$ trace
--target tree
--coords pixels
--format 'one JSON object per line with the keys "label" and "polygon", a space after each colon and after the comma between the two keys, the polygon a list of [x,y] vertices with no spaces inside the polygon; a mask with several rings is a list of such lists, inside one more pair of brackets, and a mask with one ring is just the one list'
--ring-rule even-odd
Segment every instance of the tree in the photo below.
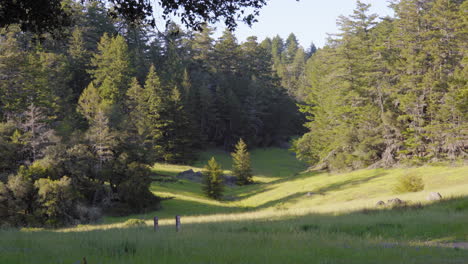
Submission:
{"label": "tree", "polygon": [[110,161],[115,158],[115,149],[118,143],[115,134],[111,130],[109,126],[109,120],[102,111],[98,111],[95,117],[92,121],[91,126],[87,132],[86,136],[95,153],[98,158],[98,170],[102,170],[104,164]]}
{"label": "tree", "polygon": [[233,161],[233,168],[232,170],[233,174],[237,179],[237,185],[244,185],[249,184],[253,182],[252,175],[253,177],[250,161],[250,155],[247,150],[247,146],[243,140],[239,138],[239,140],[235,147],[235,152],[231,153]]}
{"label": "tree", "polygon": [[399,163],[421,164],[426,162],[465,157],[466,119],[460,110],[466,88],[466,76],[464,54],[466,47],[466,21],[460,13],[463,8],[462,1],[436,0],[427,1],[403,0],[394,5],[396,18],[385,18],[380,22],[376,23],[376,15],[368,14],[369,6],[359,1],[351,17],[340,17],[339,24],[341,32],[322,49],[318,50],[308,61],[306,69],[307,84],[303,87],[307,95],[303,111],[308,114],[310,132],[303,136],[295,145],[299,157],[308,160],[314,164],[331,169],[389,166]]}
{"label": "tree", "polygon": [[89,64],[91,56],[90,52],[86,48],[85,43],[83,35],[83,28],[76,27],[73,31],[70,37],[68,48],[68,53],[70,64],[71,72],[70,85],[73,93],[73,97],[75,100],[80,96],[82,92],[90,82],[90,77],[86,70],[86,66]]}
{"label": "tree", "polygon": [[284,53],[282,57],[284,62],[287,64],[289,64],[293,62],[294,58],[299,47],[299,44],[295,35],[296,34],[291,33],[290,34],[286,40],[284,48]]}
{"label": "tree", "polygon": [[19,140],[21,134],[16,126],[11,122],[7,122],[5,123],[0,123],[0,181],[5,180],[8,175],[14,172],[17,168],[24,160],[23,154],[24,150],[24,143]]}
{"label": "tree", "polygon": [[62,0],[28,0],[24,1],[4,0],[0,6],[0,27],[6,27],[13,24],[19,24],[22,31],[31,31],[36,33],[51,32],[59,28],[70,25],[70,15],[62,6]]}
{"label": "tree", "polygon": [[128,47],[124,38],[120,35],[114,37],[110,37],[105,33],[102,37],[98,46],[98,51],[91,60],[91,65],[95,68],[89,71],[93,79],[93,83],[97,89],[103,106],[110,107],[114,107],[120,103],[122,103],[123,96],[128,88],[133,71],[131,67]]}
{"label": "tree", "polygon": [[[218,22],[222,17],[227,27],[232,30],[237,26],[237,21],[241,20],[249,25],[256,21],[255,17],[259,14],[259,9],[265,5],[268,0],[232,0],[212,2],[195,2],[191,0],[174,1],[172,0],[160,0],[162,19],[169,20],[171,15],[177,16],[181,18],[181,22],[189,27],[196,29],[200,29],[205,22],[212,23]],[[70,7],[70,2],[57,0],[27,0],[23,1],[5,0],[0,7],[0,27],[5,27],[14,24],[20,24],[22,31],[31,31],[36,33],[51,32],[69,25],[71,16]],[[150,0],[109,0],[111,1],[98,0],[102,3],[108,2],[110,5],[110,15],[115,18],[121,16],[130,22],[137,24],[149,24],[155,27],[155,19],[151,16],[153,12],[153,7]],[[63,2],[67,4],[62,5]]]}
{"label": "tree", "polygon": [[223,172],[220,165],[216,161],[213,156],[208,162],[203,173],[203,190],[208,197],[215,199],[221,199],[224,188],[222,176]]}
{"label": "tree", "polygon": [[27,63],[27,57],[24,51],[19,48],[17,36],[19,29],[12,27],[7,31],[2,29],[2,34],[4,34],[4,38],[0,43],[1,46],[0,51],[0,106],[1,104],[0,113],[0,120],[4,121],[8,115],[21,112],[26,107],[24,101],[27,93],[22,84],[24,81],[24,68]]}
{"label": "tree", "polygon": [[44,114],[44,110],[38,107],[33,104],[31,104],[28,109],[24,114],[25,118],[22,124],[22,128],[27,134],[27,143],[31,150],[31,161],[33,162],[37,159],[43,157],[43,153],[45,148],[52,143],[52,140],[54,136],[54,130],[51,129],[48,124],[48,117]]}

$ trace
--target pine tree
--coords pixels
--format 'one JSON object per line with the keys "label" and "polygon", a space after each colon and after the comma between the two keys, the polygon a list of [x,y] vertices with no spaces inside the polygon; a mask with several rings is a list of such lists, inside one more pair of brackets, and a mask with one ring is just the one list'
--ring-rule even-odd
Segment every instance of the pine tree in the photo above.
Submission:
{"label": "pine tree", "polygon": [[98,46],[98,51],[91,60],[91,64],[95,68],[90,71],[94,84],[102,101],[102,105],[111,110],[119,107],[118,104],[122,103],[122,101],[130,83],[133,71],[131,67],[128,47],[125,40],[122,36],[110,37],[106,34],[104,34]]}
{"label": "pine tree", "polygon": [[292,63],[299,47],[299,44],[295,35],[296,34],[291,33],[290,34],[286,40],[285,47],[282,57],[285,64],[289,64]]}
{"label": "pine tree", "polygon": [[110,161],[115,158],[115,149],[117,145],[116,135],[111,130],[109,126],[109,120],[102,111],[98,111],[95,117],[92,121],[90,129],[86,132],[86,137],[90,144],[94,152],[97,157],[98,162],[97,167],[99,171],[103,168],[104,164]]}
{"label": "pine tree", "polygon": [[212,28],[205,24],[200,32],[195,33],[192,42],[191,47],[194,53],[192,58],[194,59],[197,66],[204,70],[211,70],[212,64],[212,60],[213,44],[214,40],[212,36],[214,30]]}
{"label": "pine tree", "polygon": [[193,158],[192,147],[193,138],[194,133],[191,130],[191,125],[189,121],[187,111],[186,113],[178,87],[174,87],[171,93],[168,112],[170,122],[165,132],[167,149],[165,151],[164,160],[168,162],[181,163],[187,162]]}
{"label": "pine tree", "polygon": [[237,179],[237,185],[244,185],[249,184],[253,182],[252,175],[253,177],[250,161],[250,155],[247,150],[247,146],[241,138],[235,146],[235,152],[231,153],[233,161],[233,168],[232,170],[233,174]]}
{"label": "pine tree", "polygon": [[28,95],[22,84],[24,81],[25,75],[23,70],[27,62],[26,52],[21,50],[17,37],[19,29],[11,27],[9,31],[5,32],[6,30],[2,28],[3,39],[0,43],[0,107],[0,120],[3,121],[9,115],[21,113],[27,106],[26,99]]}
{"label": "pine tree", "polygon": [[220,165],[216,161],[213,156],[208,162],[203,173],[203,190],[207,197],[215,199],[221,199],[224,189],[222,174],[223,172]]}
{"label": "pine tree", "polygon": [[98,93],[98,91],[95,87],[93,83],[91,82],[88,86],[82,93],[78,101],[78,107],[77,111],[82,115],[90,122],[95,119],[96,116],[98,112],[102,110],[100,105],[101,103],[101,99]]}
{"label": "pine tree", "polygon": [[70,63],[71,73],[71,79],[69,83],[73,92],[73,96],[75,100],[80,96],[82,92],[90,82],[90,75],[86,72],[86,68],[90,61],[91,54],[86,48],[83,34],[83,29],[76,27],[73,31],[69,41],[68,50],[68,54]]}
{"label": "pine tree", "polygon": [[237,40],[234,34],[230,30],[225,30],[220,38],[219,38],[214,47],[214,54],[216,70],[222,73],[234,73],[239,71],[239,61],[240,63],[239,54],[240,54],[239,47]]}
{"label": "pine tree", "polygon": [[170,122],[168,115],[168,110],[170,103],[170,90],[165,86],[161,84],[158,74],[157,74],[154,66],[152,65],[147,76],[144,88],[144,99],[146,106],[143,106],[146,112],[146,119],[145,124],[149,124],[148,131],[148,142],[153,150],[156,159],[163,160],[167,148],[165,132]]}

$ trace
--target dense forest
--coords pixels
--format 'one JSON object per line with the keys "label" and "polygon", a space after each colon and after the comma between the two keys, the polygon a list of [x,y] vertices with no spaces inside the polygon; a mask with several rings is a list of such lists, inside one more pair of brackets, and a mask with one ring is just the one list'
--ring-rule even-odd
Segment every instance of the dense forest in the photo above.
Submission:
{"label": "dense forest", "polygon": [[199,31],[186,30],[174,23],[169,23],[165,31],[161,33],[150,25],[135,24],[118,15],[108,16],[108,10],[100,1],[64,1],[72,23],[59,34],[24,31],[18,24],[0,28],[0,225],[59,226],[94,221],[102,213],[125,214],[158,208],[160,199],[150,192],[151,176],[150,166],[155,162],[190,163],[200,149],[213,146],[230,151],[241,138],[250,147],[286,146],[293,136],[303,135],[294,141],[293,148],[298,157],[319,168],[337,170],[392,166],[404,163],[414,165],[430,162],[465,160],[467,155],[468,139],[468,73],[466,69],[468,34],[468,2],[461,0],[402,0],[392,4],[396,17],[379,18],[369,12],[369,6],[359,1],[352,16],[339,18],[340,33],[330,37],[326,46],[318,50],[312,43],[307,49],[300,46],[294,33],[283,39],[279,36],[259,41],[254,35],[240,44],[231,31],[225,30],[219,38],[213,38],[215,29],[203,23]]}
{"label": "dense forest", "polygon": [[169,23],[165,32],[159,32],[149,26],[137,25],[119,17],[110,17],[105,6],[99,2],[68,1],[75,26],[67,27],[60,34],[24,32],[15,24],[0,30],[0,214],[2,221],[15,225],[44,225],[57,226],[94,220],[102,209],[115,214],[135,213],[150,208],[157,208],[159,200],[149,191],[150,175],[149,167],[156,162],[187,163],[194,159],[197,150],[210,146],[231,150],[241,137],[252,147],[285,145],[292,135],[301,134],[304,116],[300,113],[291,89],[284,88],[285,81],[293,83],[303,71],[307,56],[292,33],[285,43],[280,37],[259,43],[254,36],[239,44],[232,32],[227,30],[217,39],[213,38],[214,29],[204,24],[201,31],[185,31],[174,23]]}
{"label": "dense forest", "polygon": [[295,143],[295,148],[300,157],[321,168],[335,170],[363,168],[370,166],[379,167],[400,164],[418,165],[431,162],[464,160],[467,156],[468,140],[468,72],[466,67],[468,62],[468,2],[461,0],[402,0],[393,4],[395,17],[378,20],[377,16],[369,13],[369,5],[359,2],[352,16],[338,18],[340,33],[330,38],[327,45],[318,51],[307,63],[305,74],[305,85],[301,89],[306,97],[302,109],[309,119],[306,125],[310,131]]}

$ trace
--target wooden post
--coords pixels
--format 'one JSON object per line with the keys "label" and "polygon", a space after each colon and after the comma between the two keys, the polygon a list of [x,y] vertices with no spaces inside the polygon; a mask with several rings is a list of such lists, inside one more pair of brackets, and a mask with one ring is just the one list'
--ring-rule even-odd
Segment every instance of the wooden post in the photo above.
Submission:
{"label": "wooden post", "polygon": [[178,232],[180,229],[181,224],[180,220],[180,216],[178,215],[175,216],[176,226],[176,231]]}
{"label": "wooden post", "polygon": [[159,229],[158,222],[158,218],[156,215],[154,218],[154,231],[157,231]]}

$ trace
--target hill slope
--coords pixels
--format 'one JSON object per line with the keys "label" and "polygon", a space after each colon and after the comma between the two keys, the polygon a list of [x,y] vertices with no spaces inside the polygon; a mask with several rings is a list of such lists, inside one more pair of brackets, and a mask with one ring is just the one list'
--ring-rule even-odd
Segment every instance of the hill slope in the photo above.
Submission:
{"label": "hill slope", "polygon": [[[84,256],[89,263],[174,263],[375,263],[468,263],[468,253],[468,166],[452,167],[444,166],[386,170],[382,169],[366,170],[337,174],[314,172],[302,172],[306,167],[287,151],[280,149],[253,150],[252,155],[256,183],[250,186],[226,188],[227,201],[215,201],[205,198],[202,194],[200,184],[184,180],[173,182],[154,182],[151,190],[161,196],[174,198],[164,201],[162,210],[129,217],[107,217],[103,223],[58,230],[0,230],[0,263],[79,263]],[[165,164],[155,164],[154,171],[167,175],[174,175],[181,171],[189,169],[200,170],[207,159],[214,155],[227,171],[230,166],[229,154],[217,150],[203,153],[201,161],[193,166],[177,166]],[[418,174],[424,179],[425,191],[395,195],[392,190],[397,178],[404,173]],[[386,200],[396,197],[410,202],[408,206],[376,208],[375,203],[379,200]],[[429,203],[425,198],[430,191],[440,192],[445,199],[439,202]],[[125,221],[129,218],[146,218],[145,226],[133,226]],[[180,232],[175,232],[173,216],[182,214],[182,228]],[[152,232],[152,216],[161,218],[158,232]]]}

